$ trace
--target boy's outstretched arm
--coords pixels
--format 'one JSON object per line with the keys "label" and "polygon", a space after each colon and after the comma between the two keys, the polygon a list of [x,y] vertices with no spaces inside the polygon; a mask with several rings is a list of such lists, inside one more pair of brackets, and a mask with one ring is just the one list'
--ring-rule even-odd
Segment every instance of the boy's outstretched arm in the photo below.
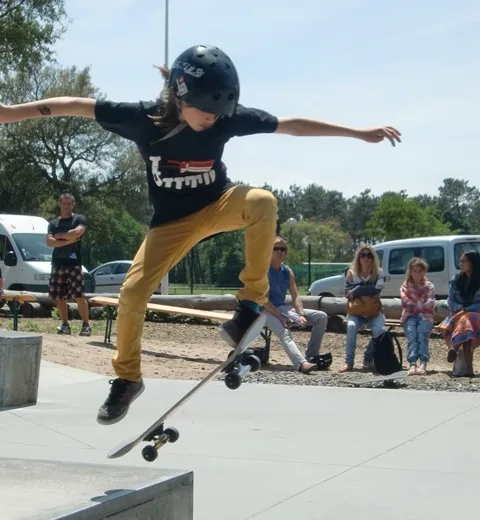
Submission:
{"label": "boy's outstretched arm", "polygon": [[0,104],[0,123],[12,123],[29,119],[44,117],[73,116],[95,119],[95,108],[96,100],[90,98],[68,97],[57,97],[15,105],[6,105]]}
{"label": "boy's outstretched arm", "polygon": [[386,137],[394,147],[397,142],[401,142],[401,133],[394,128],[389,126],[368,128],[362,129],[343,126],[306,118],[278,118],[278,124],[276,133],[298,136],[333,136],[357,138],[372,143],[377,143],[383,141]]}

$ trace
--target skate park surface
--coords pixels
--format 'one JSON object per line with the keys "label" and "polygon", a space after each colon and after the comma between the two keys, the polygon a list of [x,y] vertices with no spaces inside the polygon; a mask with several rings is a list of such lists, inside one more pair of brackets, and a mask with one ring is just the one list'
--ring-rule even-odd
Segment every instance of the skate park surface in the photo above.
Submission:
{"label": "skate park surface", "polygon": [[[407,391],[393,388],[330,388],[317,386],[265,385],[245,382],[238,390],[229,390],[222,381],[212,381],[172,416],[165,426],[175,426],[180,432],[179,440],[160,449],[158,459],[150,464],[141,457],[142,443],[121,459],[108,459],[107,454],[112,448],[143,431],[196,383],[192,381],[146,379],[146,391],[134,403],[125,419],[111,426],[97,425],[96,412],[109,391],[108,377],[42,361],[37,405],[5,409],[0,414],[0,461],[5,469],[1,472],[0,491],[4,519],[55,518],[52,511],[100,502],[109,493],[121,491],[124,500],[132,500],[146,482],[167,480],[186,489],[193,484],[193,508],[195,520],[262,520],[385,519],[449,519],[455,516],[468,520],[478,519],[477,490],[480,484],[480,454],[475,447],[480,424],[480,394],[472,393]],[[182,513],[172,511],[164,518],[182,518]],[[190,500],[186,491],[182,502]]]}

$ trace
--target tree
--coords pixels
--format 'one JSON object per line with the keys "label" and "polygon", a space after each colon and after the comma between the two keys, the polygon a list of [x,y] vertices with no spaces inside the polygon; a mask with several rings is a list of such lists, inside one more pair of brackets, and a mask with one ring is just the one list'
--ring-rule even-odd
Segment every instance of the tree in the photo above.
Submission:
{"label": "tree", "polygon": [[[0,164],[4,162],[4,156],[17,157],[17,162],[22,161],[25,167],[35,170],[47,183],[52,191],[58,194],[63,191],[69,191],[79,198],[85,191],[90,195],[101,188],[119,181],[120,174],[116,174],[113,166],[119,155],[119,137],[105,131],[95,122],[87,118],[71,117],[56,117],[29,120],[12,124],[4,125],[0,132]],[[89,67],[79,70],[75,67],[67,68],[57,68],[49,66],[35,69],[31,74],[10,74],[2,89],[2,97],[6,103],[20,103],[49,97],[64,96],[100,97],[100,93],[92,84]],[[11,174],[4,170],[2,174]]]}
{"label": "tree", "polygon": [[89,199],[76,205],[76,211],[85,215],[87,222],[87,229],[83,243],[85,250],[85,263],[91,269],[103,263],[115,260],[131,260],[137,251],[147,231],[147,227],[138,222],[121,207],[113,208],[107,207],[100,201],[93,199]]}
{"label": "tree", "polygon": [[44,60],[51,58],[52,54],[51,46],[60,38],[64,31],[62,23],[65,16],[64,0],[1,0],[0,5],[0,81],[7,70],[27,71]]}
{"label": "tree", "polygon": [[274,189],[269,185],[265,184],[263,188],[271,192],[277,198],[278,212],[278,220],[281,224],[291,218],[299,219],[302,218],[301,207],[301,199],[303,191],[301,187],[295,185],[291,185],[288,192],[281,190]]}
{"label": "tree", "polygon": [[97,200],[103,200],[106,206],[111,206],[114,204],[122,208],[136,220],[143,224],[148,225],[154,213],[149,201],[147,179],[144,162],[134,143],[126,142],[119,151],[119,154],[112,168],[112,182],[97,190],[97,180],[94,178],[90,178],[85,188],[87,190],[82,194],[89,197],[94,193]]}
{"label": "tree", "polygon": [[361,242],[367,242],[370,237],[366,231],[365,228],[367,221],[373,216],[378,204],[379,198],[372,195],[370,189],[366,189],[359,194],[359,196],[354,196],[347,200],[347,211],[344,219],[342,223],[343,227],[348,231],[353,242],[354,248],[358,247]]}
{"label": "tree", "polygon": [[459,233],[463,233],[468,234],[472,233],[471,216],[472,209],[480,197],[480,193],[478,189],[470,186],[468,181],[452,178],[448,178],[443,180],[443,185],[439,187],[438,207],[443,219],[451,223],[452,227]]}
{"label": "tree", "polygon": [[347,233],[341,230],[339,223],[332,220],[325,222],[307,221],[303,220],[295,223],[291,222],[284,223],[281,227],[281,235],[287,240],[289,249],[288,254],[288,262],[292,264],[300,264],[307,261],[308,244],[311,248],[311,260],[317,262],[332,262],[341,260],[344,256],[350,254],[351,246],[351,240]]}
{"label": "tree", "polygon": [[388,195],[383,196],[374,213],[367,223],[365,231],[370,236],[375,238],[375,240],[382,241],[428,236],[448,235],[452,233],[450,226],[439,219],[434,208],[423,208],[416,202],[402,195]]}

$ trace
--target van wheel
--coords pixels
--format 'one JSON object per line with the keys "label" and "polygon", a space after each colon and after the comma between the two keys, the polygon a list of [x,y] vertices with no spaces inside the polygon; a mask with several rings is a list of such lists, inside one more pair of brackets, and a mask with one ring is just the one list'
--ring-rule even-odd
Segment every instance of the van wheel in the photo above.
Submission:
{"label": "van wheel", "polygon": [[327,293],[323,292],[325,293],[321,293],[317,296],[322,297],[334,297],[334,295],[330,293]]}

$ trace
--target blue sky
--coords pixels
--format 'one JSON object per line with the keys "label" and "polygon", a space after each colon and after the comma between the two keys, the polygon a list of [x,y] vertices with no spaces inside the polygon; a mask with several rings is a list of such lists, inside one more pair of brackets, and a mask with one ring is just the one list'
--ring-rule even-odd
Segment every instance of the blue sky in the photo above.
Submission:
{"label": "blue sky", "polygon": [[[269,184],[276,188],[287,189],[292,184],[303,186],[316,183],[350,197],[369,187],[375,195],[388,190],[406,190],[409,195],[424,193],[435,194],[444,177],[461,178],[480,188],[478,154],[480,130],[480,2],[476,0],[405,0],[399,3],[374,0],[339,0],[335,2],[319,0],[245,0],[234,2],[222,0],[170,0],[169,64],[185,48],[198,43],[214,44],[225,50],[235,62],[241,78],[241,104],[265,109],[278,116],[304,116],[357,127],[391,125],[401,130],[403,142],[394,149],[388,143],[370,144],[351,139],[261,135],[233,139],[226,147],[224,158],[231,178],[255,185]],[[164,0],[65,0],[70,23],[66,35],[56,47],[58,61],[63,65],[91,66],[94,83],[110,100],[135,101],[155,98],[163,83],[153,64],[164,64]]]}

